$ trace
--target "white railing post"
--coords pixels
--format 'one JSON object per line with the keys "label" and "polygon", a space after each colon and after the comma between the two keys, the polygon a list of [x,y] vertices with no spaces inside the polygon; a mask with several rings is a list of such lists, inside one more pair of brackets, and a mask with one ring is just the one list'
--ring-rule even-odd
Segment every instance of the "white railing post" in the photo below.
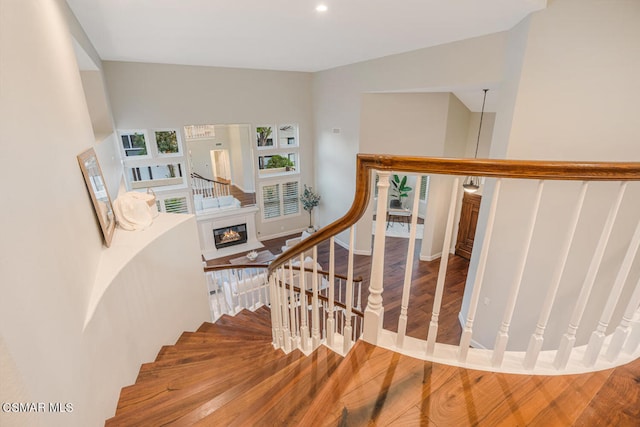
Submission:
{"label": "white railing post", "polygon": [[451,245],[455,214],[457,203],[458,193],[460,186],[459,178],[457,176],[453,183],[453,187],[451,193],[450,204],[446,226],[441,258],[440,262],[433,307],[428,333],[427,340],[426,354],[431,356],[434,352],[438,329],[439,321],[439,315],[441,307],[450,251]]}
{"label": "white railing post", "polygon": [[365,313],[363,340],[372,344],[377,344],[378,340],[378,335],[382,328],[384,311],[382,301],[384,265],[385,238],[388,196],[389,180],[390,172],[386,171],[379,171],[378,194],[376,217],[376,224],[370,281],[368,302]]}
{"label": "white railing post", "polygon": [[272,342],[275,348],[277,349],[281,347],[280,342],[280,325],[278,316],[279,308],[279,301],[276,286],[275,272],[269,276],[269,284],[271,305],[270,310],[272,326]]}
{"label": "white railing post", "polygon": [[504,358],[504,354],[509,338],[508,334],[516,303],[523,277],[537,219],[544,185],[544,180],[538,181],[538,187],[532,213],[527,230],[527,235],[523,243],[523,250],[517,267],[515,280],[510,290],[501,325],[497,335],[492,356],[492,366],[497,367],[501,366]]}
{"label": "white railing post", "polygon": [[308,316],[308,307],[306,293],[306,289],[304,265],[304,253],[300,255],[300,268],[299,273],[300,281],[299,279],[300,293],[300,344],[303,351],[307,351],[310,337],[309,335]]}
{"label": "white railing post", "polygon": [[291,334],[292,348],[295,348],[297,345],[297,338],[299,334],[296,319],[296,302],[294,286],[294,282],[293,265],[292,260],[289,260],[288,267],[289,265],[289,299],[288,304],[290,312]]}
{"label": "white railing post", "polygon": [[334,302],[335,294],[335,245],[335,238],[331,236],[330,241],[329,266],[329,279],[328,310],[329,314],[326,323],[327,344],[332,348],[334,344],[335,324]]}
{"label": "white railing post", "polygon": [[631,332],[631,324],[634,314],[640,303],[640,278],[636,284],[636,285],[632,295],[628,303],[620,323],[616,329],[613,335],[606,354],[607,360],[614,361],[619,356],[625,342],[628,338]]}
{"label": "white railing post", "polygon": [[[410,291],[414,258],[416,234],[420,192],[418,188],[414,188],[414,193],[411,223],[411,227],[408,245],[402,296],[401,311],[398,323],[398,331],[396,341],[396,345],[398,348],[402,348],[404,344],[404,339],[406,334],[408,315],[407,317]],[[417,181],[419,180],[419,175]]]}
{"label": "white railing post", "polygon": [[569,224],[569,227],[560,252],[560,258],[555,270],[542,307],[535,331],[530,340],[523,364],[524,369],[533,369],[537,361],[544,339],[544,333],[561,280],[575,235],[588,187],[588,181],[583,181],[576,205]]}
{"label": "white railing post", "polygon": [[345,325],[343,331],[343,353],[347,353],[351,347],[351,343],[352,327],[351,323],[353,298],[353,268],[354,258],[353,254],[354,242],[354,233],[355,225],[350,228],[350,229],[348,266],[346,289],[345,293],[346,295],[346,302]]}
{"label": "white railing post", "polygon": [[287,295],[285,283],[285,277],[286,273],[283,267],[277,269],[276,273],[277,281],[279,284],[278,288],[280,292],[281,300],[282,331],[284,352],[291,352],[291,333],[289,327],[289,321],[288,316],[289,312],[287,300],[288,295]]}
{"label": "white railing post", "polygon": [[314,246],[312,252],[313,263],[312,290],[312,348],[315,349],[320,345],[321,338],[320,333],[319,300],[318,299],[318,274],[317,251],[317,246]]}
{"label": "white railing post", "polygon": [[567,331],[561,338],[558,350],[553,363],[556,369],[562,369],[566,368],[571,353],[575,343],[577,330],[582,319],[595,279],[600,267],[604,254],[607,245],[624,195],[627,183],[622,181],[616,199],[610,210],[601,234],[582,286],[579,296],[571,316],[570,322]]}
{"label": "white railing post", "polygon": [[640,307],[638,307],[630,323],[630,332],[626,342],[623,349],[625,353],[631,354],[636,351],[636,350],[640,344]]}
{"label": "white railing post", "polygon": [[458,352],[458,360],[462,362],[466,361],[473,330],[473,324],[478,304],[485,271],[495,218],[502,179],[500,178],[495,182],[494,192],[488,217],[484,239],[482,246],[480,255],[470,303],[466,321],[461,336]]}
{"label": "white railing post", "polygon": [[596,329],[592,333],[583,360],[586,366],[590,367],[594,365],[600,353],[604,341],[607,328],[626,282],[640,244],[640,222],[638,222],[635,231],[613,285]]}

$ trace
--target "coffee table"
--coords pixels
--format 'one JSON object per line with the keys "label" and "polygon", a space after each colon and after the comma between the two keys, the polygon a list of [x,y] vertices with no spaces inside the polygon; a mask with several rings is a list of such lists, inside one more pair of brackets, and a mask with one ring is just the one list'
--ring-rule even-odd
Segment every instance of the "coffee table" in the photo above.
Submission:
{"label": "coffee table", "polygon": [[257,258],[253,260],[250,260],[245,256],[240,257],[229,260],[229,264],[267,264],[276,258],[276,256],[268,250],[258,252]]}
{"label": "coffee table", "polygon": [[390,208],[387,212],[387,230],[392,223],[406,224],[410,231],[410,225],[412,213],[409,209],[398,209]]}

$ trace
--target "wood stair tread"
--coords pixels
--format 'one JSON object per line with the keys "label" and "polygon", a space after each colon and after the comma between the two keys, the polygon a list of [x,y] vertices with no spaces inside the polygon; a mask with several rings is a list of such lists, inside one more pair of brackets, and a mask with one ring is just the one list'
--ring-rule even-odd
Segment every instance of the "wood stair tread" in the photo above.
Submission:
{"label": "wood stair tread", "polygon": [[[259,313],[241,312],[235,324],[233,317],[223,319],[221,324],[203,323],[197,332],[184,333],[175,345],[162,347],[155,362],[142,365],[137,383],[122,389],[115,416],[106,421],[106,426],[158,425],[193,426],[227,425],[232,426],[267,425],[333,426],[342,425],[499,425],[557,424],[640,425],[640,412],[634,404],[639,397],[640,360],[623,367],[591,374],[549,376],[509,375],[454,367],[415,359],[358,340],[345,359],[323,346],[306,356],[297,350],[287,354],[273,347],[270,328],[263,323],[271,320],[268,309],[261,307]],[[263,324],[256,327],[250,324],[252,316],[261,317]],[[603,396],[610,405],[591,403],[597,396]],[[544,397],[532,397],[537,392]]]}
{"label": "wood stair tread", "polygon": [[[168,383],[162,384],[157,384],[155,388],[145,388],[146,394],[131,395],[132,398],[127,400],[125,396],[121,396],[121,404],[116,415],[117,422],[126,425],[136,425],[141,422],[150,425],[163,425],[176,419],[201,405],[216,399],[224,401],[225,397],[217,398],[217,396],[226,394],[230,389],[240,387],[246,388],[251,386],[251,375],[247,375],[248,370],[238,369],[227,369],[215,375],[198,377],[178,378]],[[290,365],[292,361],[304,357],[300,352],[293,352],[286,355],[272,350],[274,357],[270,358],[262,358],[264,369],[254,370],[253,377],[258,377],[257,381],[261,380],[259,376],[267,376],[284,367]]]}
{"label": "wood stair tread", "polygon": [[[304,397],[303,393],[297,394],[291,390],[300,391],[295,387],[299,380],[302,388],[304,382],[311,378],[311,373],[320,360],[330,359],[329,365],[336,367],[342,357],[321,346],[314,354],[318,355],[314,358],[304,357],[264,379],[258,384],[243,392],[242,399],[233,400],[218,408],[213,412],[209,412],[212,408],[201,408],[197,411],[182,418],[179,425],[253,425],[260,424],[260,420],[264,420],[265,414],[283,399],[293,406],[293,402]],[[246,411],[248,401],[250,403],[251,411]],[[321,378],[327,378],[324,374]]]}

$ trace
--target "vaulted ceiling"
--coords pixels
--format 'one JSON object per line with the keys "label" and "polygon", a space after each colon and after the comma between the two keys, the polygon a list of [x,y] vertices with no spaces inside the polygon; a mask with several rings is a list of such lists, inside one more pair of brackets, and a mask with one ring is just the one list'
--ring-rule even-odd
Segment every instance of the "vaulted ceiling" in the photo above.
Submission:
{"label": "vaulted ceiling", "polygon": [[[545,7],[545,0],[371,0],[91,0],[67,0],[101,58],[107,60],[299,71],[317,71],[509,29],[530,13]],[[327,5],[326,12],[315,11],[319,4]]]}

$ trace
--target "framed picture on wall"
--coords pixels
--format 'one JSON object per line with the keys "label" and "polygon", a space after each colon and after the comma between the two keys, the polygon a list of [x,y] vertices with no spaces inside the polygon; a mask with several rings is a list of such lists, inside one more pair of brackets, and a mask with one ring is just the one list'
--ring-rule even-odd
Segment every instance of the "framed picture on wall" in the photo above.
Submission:
{"label": "framed picture on wall", "polygon": [[120,145],[125,158],[145,159],[151,157],[148,143],[149,139],[146,130],[121,130],[118,131],[120,138]]}
{"label": "framed picture on wall", "polygon": [[110,247],[115,227],[116,221],[111,201],[106,187],[105,182],[95,151],[91,148],[77,156],[79,164],[81,170],[94,207],[95,212],[102,232],[106,246]]}

